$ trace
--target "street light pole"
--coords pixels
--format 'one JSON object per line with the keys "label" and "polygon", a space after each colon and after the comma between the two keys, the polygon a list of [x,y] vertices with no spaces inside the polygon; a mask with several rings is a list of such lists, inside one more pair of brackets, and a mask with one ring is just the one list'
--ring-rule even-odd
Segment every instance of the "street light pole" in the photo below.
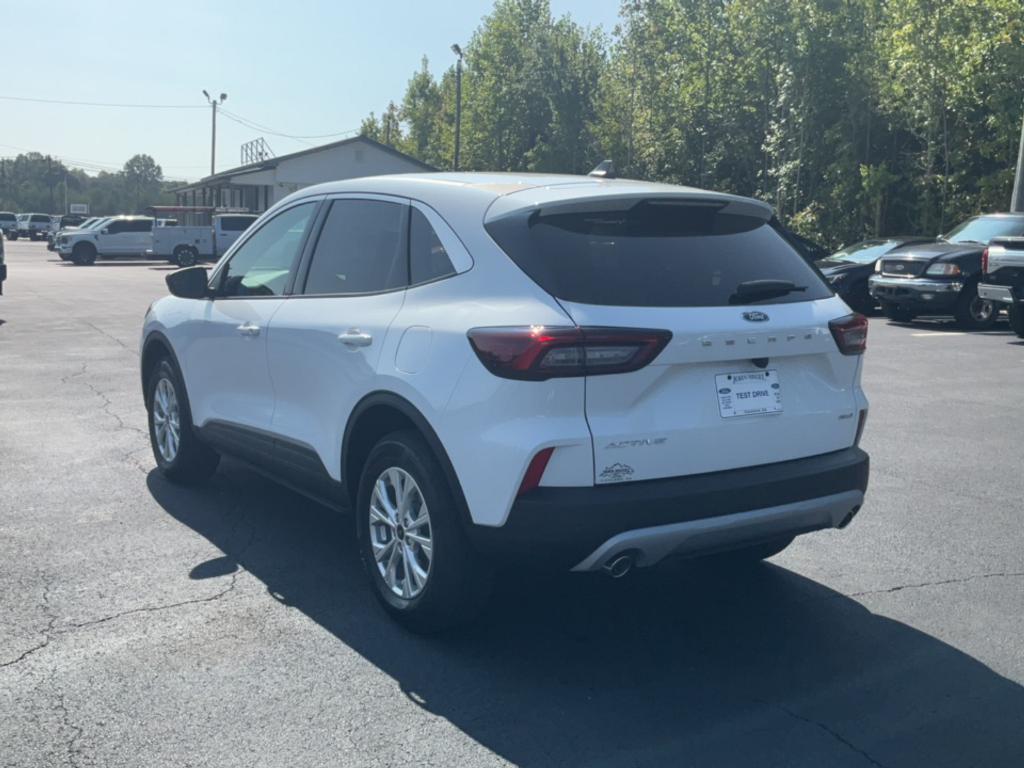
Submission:
{"label": "street light pole", "polygon": [[1010,212],[1024,212],[1024,117],[1022,121],[1021,133],[1014,185],[1011,199]]}
{"label": "street light pole", "polygon": [[455,133],[454,160],[453,166],[455,171],[459,171],[460,163],[461,123],[462,79],[463,52],[459,44],[453,44],[450,49],[457,55],[456,70],[456,110]]}
{"label": "street light pole", "polygon": [[216,136],[216,119],[218,106],[226,101],[227,97],[227,93],[221,93],[218,99],[211,98],[207,90],[202,91],[212,109],[211,140],[211,157],[210,176],[215,174]]}

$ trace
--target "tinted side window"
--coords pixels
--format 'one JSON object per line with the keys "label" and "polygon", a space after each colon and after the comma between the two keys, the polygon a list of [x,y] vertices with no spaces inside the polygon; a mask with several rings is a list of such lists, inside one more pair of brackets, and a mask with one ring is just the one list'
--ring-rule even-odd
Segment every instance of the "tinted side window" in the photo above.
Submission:
{"label": "tinted side window", "polygon": [[411,211],[409,236],[411,284],[416,284],[452,275],[455,271],[444,247],[433,228],[422,212],[412,206]]}
{"label": "tinted side window", "polygon": [[220,226],[223,231],[244,231],[255,221],[255,217],[243,216],[223,216],[220,220]]}
{"label": "tinted side window", "polygon": [[268,221],[237,250],[223,270],[218,295],[225,296],[277,296],[281,295],[294,268],[304,236],[316,207],[316,203],[311,202],[298,205],[280,213]]}
{"label": "tinted side window", "polygon": [[370,200],[338,200],[333,202],[316,244],[304,292],[308,294],[350,294],[375,292],[397,288],[407,284],[406,254],[403,224],[406,206],[389,202]]}
{"label": "tinted side window", "polygon": [[126,231],[138,233],[143,232],[150,232],[153,227],[153,220],[147,219],[141,220],[134,220],[127,222],[128,226]]}
{"label": "tinted side window", "polygon": [[110,235],[122,233],[128,231],[127,226],[127,222],[120,220],[116,220],[108,223],[105,228]]}

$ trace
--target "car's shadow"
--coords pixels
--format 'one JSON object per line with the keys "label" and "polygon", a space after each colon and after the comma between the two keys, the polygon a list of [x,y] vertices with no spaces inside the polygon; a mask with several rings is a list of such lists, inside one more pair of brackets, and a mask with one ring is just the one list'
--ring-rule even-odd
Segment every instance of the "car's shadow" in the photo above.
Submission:
{"label": "car's shadow", "polygon": [[744,569],[692,565],[641,572],[620,582],[594,577],[504,577],[488,612],[467,629],[444,636],[422,638],[402,631],[378,608],[359,565],[349,517],[313,504],[232,462],[226,462],[208,486],[190,490],[172,485],[154,471],[147,479],[152,496],[172,516],[212,542],[225,556],[183,565],[193,578],[221,577],[241,566],[266,586],[268,596],[303,613],[393,679],[411,701],[445,719],[486,748],[517,765],[969,765],[1018,765],[1024,753],[1024,690],[971,657],[929,635],[868,610],[859,603],[791,571],[767,563]]}

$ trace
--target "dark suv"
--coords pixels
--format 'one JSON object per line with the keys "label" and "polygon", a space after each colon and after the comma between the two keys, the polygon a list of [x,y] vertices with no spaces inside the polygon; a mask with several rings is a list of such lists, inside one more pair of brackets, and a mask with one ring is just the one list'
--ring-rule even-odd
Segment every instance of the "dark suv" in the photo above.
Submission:
{"label": "dark suv", "polygon": [[908,322],[921,315],[953,315],[964,328],[979,330],[990,328],[998,317],[999,305],[979,295],[978,287],[982,273],[982,253],[993,237],[1024,236],[1024,213],[1000,213],[980,216],[969,219],[935,242],[905,247],[880,259],[876,264],[876,273],[869,281],[869,292],[879,303],[886,316],[899,322]]}

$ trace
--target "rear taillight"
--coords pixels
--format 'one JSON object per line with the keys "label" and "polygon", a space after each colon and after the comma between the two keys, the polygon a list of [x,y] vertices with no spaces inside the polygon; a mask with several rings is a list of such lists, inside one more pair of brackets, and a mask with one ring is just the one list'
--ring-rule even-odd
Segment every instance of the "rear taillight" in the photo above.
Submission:
{"label": "rear taillight", "polygon": [[666,330],[609,328],[603,327],[559,327],[530,326],[514,327],[476,328],[468,332],[469,341],[481,362],[489,371],[503,378],[537,381],[553,378],[620,373],[637,370],[654,360],[672,338],[671,332]]}
{"label": "rear taillight", "polygon": [[987,247],[982,251],[981,260],[981,269],[982,273],[989,273],[989,248]]}
{"label": "rear taillight", "polygon": [[829,328],[841,353],[845,355],[857,355],[865,352],[868,328],[868,319],[863,315],[854,313],[829,322]]}

